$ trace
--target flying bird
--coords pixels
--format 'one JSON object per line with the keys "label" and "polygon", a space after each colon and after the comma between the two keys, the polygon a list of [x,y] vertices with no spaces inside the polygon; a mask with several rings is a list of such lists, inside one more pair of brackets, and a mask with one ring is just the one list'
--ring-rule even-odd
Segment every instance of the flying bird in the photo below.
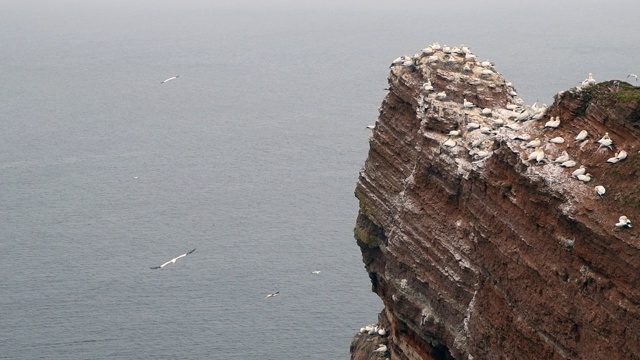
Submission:
{"label": "flying bird", "polygon": [[175,264],[177,260],[186,256],[194,252],[197,249],[194,249],[186,253],[180,255],[166,262],[159,266],[150,267],[150,269],[160,269],[170,264]]}
{"label": "flying bird", "polygon": [[268,298],[277,296],[279,293],[279,291],[276,291],[276,292],[268,294],[265,298]]}
{"label": "flying bird", "polygon": [[179,76],[180,75],[175,75],[177,76],[174,76],[164,80],[164,81],[161,82],[161,84],[168,82],[172,80],[174,80],[178,78]]}
{"label": "flying bird", "polygon": [[631,77],[635,78],[636,83],[638,80],[638,76],[635,74],[630,74],[627,76],[627,78]]}

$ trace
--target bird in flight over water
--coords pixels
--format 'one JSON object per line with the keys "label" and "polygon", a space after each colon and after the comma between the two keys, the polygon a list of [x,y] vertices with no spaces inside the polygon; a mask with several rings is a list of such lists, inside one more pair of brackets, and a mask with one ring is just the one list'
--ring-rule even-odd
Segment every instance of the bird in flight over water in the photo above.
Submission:
{"label": "bird in flight over water", "polygon": [[178,78],[179,76],[180,75],[175,75],[177,76],[174,76],[164,80],[164,81],[161,82],[161,84],[168,82],[172,80],[174,80]]}
{"label": "bird in flight over water", "polygon": [[279,291],[277,291],[273,293],[267,295],[266,298],[274,297],[278,295],[279,293]]}
{"label": "bird in flight over water", "polygon": [[197,249],[194,249],[186,253],[180,255],[158,266],[150,267],[150,269],[160,269],[170,264],[175,264],[178,259],[185,257],[190,254],[194,252]]}

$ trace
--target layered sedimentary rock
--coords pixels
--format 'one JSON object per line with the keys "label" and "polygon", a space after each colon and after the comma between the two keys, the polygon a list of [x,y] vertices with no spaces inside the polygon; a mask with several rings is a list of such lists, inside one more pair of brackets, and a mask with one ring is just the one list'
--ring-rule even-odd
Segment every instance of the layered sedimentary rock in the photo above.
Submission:
{"label": "layered sedimentary rock", "polygon": [[[356,188],[360,209],[354,233],[374,290],[385,303],[378,324],[389,332],[384,336],[360,332],[352,343],[352,359],[640,359],[640,237],[634,221],[640,226],[640,89],[620,81],[588,82],[556,95],[552,106],[525,105],[513,88],[489,62],[478,62],[466,46],[446,51],[430,46],[414,56],[396,59],[388,74],[389,88],[370,139],[370,150]],[[581,166],[586,167],[581,180],[571,174]],[[380,344],[386,344],[387,352],[372,352]],[[604,186],[605,195],[596,194],[595,185]],[[585,139],[574,140],[583,129],[588,133]],[[629,217],[631,223],[619,222],[622,215]],[[611,138],[611,145],[597,140]]]}

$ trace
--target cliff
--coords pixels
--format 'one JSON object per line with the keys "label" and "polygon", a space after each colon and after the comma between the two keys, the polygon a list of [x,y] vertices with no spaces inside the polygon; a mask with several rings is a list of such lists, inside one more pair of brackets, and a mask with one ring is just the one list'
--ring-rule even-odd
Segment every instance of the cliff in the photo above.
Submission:
{"label": "cliff", "polygon": [[[355,190],[360,207],[354,233],[374,290],[385,303],[377,325],[388,332],[383,336],[364,329],[352,340],[352,359],[388,358],[396,359],[640,359],[640,238],[635,222],[640,224],[640,138],[640,89],[619,81],[596,83],[592,80],[556,95],[552,106],[526,105],[490,62],[479,62],[468,48],[444,49],[430,46],[416,55],[398,58],[389,69],[389,88],[370,138],[370,149]],[[580,178],[571,174],[581,166],[587,170]],[[605,187],[605,195],[596,194],[596,185]],[[374,351],[379,343],[387,346],[387,351]],[[587,138],[575,140],[583,129]],[[632,223],[618,219],[626,215]]]}

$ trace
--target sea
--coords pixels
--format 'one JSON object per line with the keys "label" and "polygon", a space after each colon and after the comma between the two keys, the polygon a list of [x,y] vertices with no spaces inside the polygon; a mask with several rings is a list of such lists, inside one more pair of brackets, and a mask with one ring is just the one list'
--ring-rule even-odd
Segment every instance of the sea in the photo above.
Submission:
{"label": "sea", "polygon": [[[375,123],[385,92],[389,63],[399,55],[411,55],[430,44],[468,45],[480,60],[490,59],[527,103],[552,103],[554,94],[579,84],[591,72],[596,80],[628,80],[628,73],[640,73],[640,25],[637,1],[505,1],[315,1],[95,0],[4,0],[0,7],[0,359],[223,359],[227,360],[304,359],[349,359],[349,343],[359,328],[375,322],[383,304],[373,292],[353,233],[359,205],[353,191],[368,151],[369,130],[364,127]],[[193,253],[160,270],[149,269],[193,249]]]}

